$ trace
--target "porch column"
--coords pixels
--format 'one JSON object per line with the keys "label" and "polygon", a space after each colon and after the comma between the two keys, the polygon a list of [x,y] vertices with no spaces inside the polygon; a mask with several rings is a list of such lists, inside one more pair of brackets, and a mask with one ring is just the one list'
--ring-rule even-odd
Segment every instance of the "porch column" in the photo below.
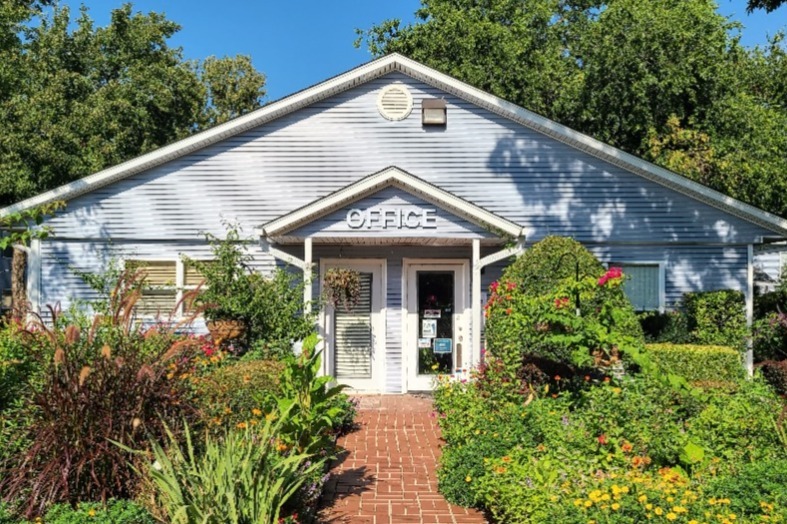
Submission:
{"label": "porch column", "polygon": [[754,279],[753,244],[747,245],[747,284],[745,296],[746,310],[746,322],[749,332],[746,343],[747,347],[745,354],[745,368],[749,377],[753,376],[754,369],[752,339],[751,334],[754,312]]}
{"label": "porch column", "polygon": [[470,359],[464,363],[462,367],[468,366],[472,367],[480,363],[481,347],[481,317],[482,313],[481,302],[481,272],[480,239],[472,239],[472,270],[471,313],[472,317],[471,334],[472,343],[471,344]]}
{"label": "porch column", "polygon": [[304,313],[309,314],[312,308],[311,305],[313,297],[312,294],[312,272],[313,268],[312,255],[312,237],[306,237],[304,241],[304,260],[303,271],[304,275],[303,280],[304,284],[304,288],[303,292],[304,296]]}

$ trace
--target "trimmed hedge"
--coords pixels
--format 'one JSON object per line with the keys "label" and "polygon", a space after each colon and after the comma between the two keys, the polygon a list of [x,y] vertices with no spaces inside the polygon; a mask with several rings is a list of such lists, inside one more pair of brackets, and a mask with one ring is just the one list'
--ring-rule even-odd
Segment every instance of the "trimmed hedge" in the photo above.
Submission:
{"label": "trimmed hedge", "polygon": [[661,343],[659,344],[646,344],[646,350],[651,360],[659,366],[666,372],[682,376],[691,383],[709,384],[730,383],[743,377],[744,371],[741,353],[735,349],[725,346],[682,344]]}

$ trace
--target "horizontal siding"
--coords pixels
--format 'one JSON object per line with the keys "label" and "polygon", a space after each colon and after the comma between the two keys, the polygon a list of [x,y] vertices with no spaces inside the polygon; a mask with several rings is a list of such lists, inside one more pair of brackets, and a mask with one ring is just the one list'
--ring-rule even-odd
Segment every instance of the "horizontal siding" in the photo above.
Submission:
{"label": "horizontal siding", "polygon": [[[641,241],[644,237],[656,242],[732,242],[744,244],[767,232],[761,228],[616,167],[399,73],[392,73],[250,131],[73,200],[65,213],[50,222],[61,237],[135,239],[192,239],[202,231],[222,233],[221,218],[237,220],[246,227],[258,226],[392,164],[501,216],[527,227],[531,240],[550,234],[570,235],[585,241]],[[395,81],[409,85],[417,108],[423,98],[443,97],[448,105],[448,125],[443,129],[423,129],[418,111],[399,123],[386,120],[377,113],[376,98],[381,88]]]}
{"label": "horizontal siding", "polygon": [[785,267],[787,267],[787,245],[769,245],[763,247],[755,253],[754,259],[755,273],[755,279],[759,282],[772,284],[779,281]]}
{"label": "horizontal siding", "polygon": [[[96,294],[78,273],[88,273],[97,274],[105,271],[113,264],[126,259],[143,260],[179,260],[182,254],[197,259],[208,259],[212,257],[210,246],[204,242],[198,243],[130,243],[47,240],[41,243],[42,262],[41,267],[41,311],[47,315],[47,305],[58,305],[63,311],[72,306],[84,305],[99,298]],[[275,261],[265,254],[259,251],[259,246],[253,245],[249,248],[256,260],[249,265],[255,270],[265,273],[270,272],[275,265]]]}

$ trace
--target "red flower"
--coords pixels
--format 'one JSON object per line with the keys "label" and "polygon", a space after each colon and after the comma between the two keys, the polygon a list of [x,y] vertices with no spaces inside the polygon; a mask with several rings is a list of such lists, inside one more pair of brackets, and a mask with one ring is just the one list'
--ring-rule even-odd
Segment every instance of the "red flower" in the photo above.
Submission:
{"label": "red flower", "polygon": [[508,308],[507,307],[506,312],[507,315],[511,315],[512,313],[512,308]]}
{"label": "red flower", "polygon": [[559,375],[555,375],[554,379],[555,381],[559,381],[561,380],[561,376]]}
{"label": "red flower", "polygon": [[613,280],[621,279],[623,275],[621,267],[611,267],[598,281],[598,286],[604,286],[608,281]]}
{"label": "red flower", "polygon": [[515,289],[516,289],[516,285],[514,282],[510,282],[510,281],[506,283],[506,290],[511,291]]}
{"label": "red flower", "polygon": [[608,442],[605,434],[602,434],[597,437],[597,439],[599,444],[603,446],[606,445],[607,445]]}
{"label": "red flower", "polygon": [[554,302],[555,308],[560,309],[562,309],[568,306],[570,301],[568,297],[564,297],[562,298],[556,298]]}
{"label": "red flower", "polygon": [[499,282],[495,281],[490,285],[490,289],[492,292],[493,293],[497,293],[498,288],[499,286]]}

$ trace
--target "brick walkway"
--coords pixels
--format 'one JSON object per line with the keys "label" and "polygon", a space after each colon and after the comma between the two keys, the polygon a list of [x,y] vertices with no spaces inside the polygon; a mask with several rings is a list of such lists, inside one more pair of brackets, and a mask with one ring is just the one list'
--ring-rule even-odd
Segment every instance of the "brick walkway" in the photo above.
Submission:
{"label": "brick walkway", "polygon": [[333,469],[324,494],[321,521],[327,523],[380,524],[433,523],[475,524],[487,522],[479,512],[448,504],[437,490],[436,466],[441,441],[439,428],[432,414],[432,404],[429,398],[407,395],[361,396],[358,421],[360,429],[340,439],[339,444],[348,451],[342,454]]}

